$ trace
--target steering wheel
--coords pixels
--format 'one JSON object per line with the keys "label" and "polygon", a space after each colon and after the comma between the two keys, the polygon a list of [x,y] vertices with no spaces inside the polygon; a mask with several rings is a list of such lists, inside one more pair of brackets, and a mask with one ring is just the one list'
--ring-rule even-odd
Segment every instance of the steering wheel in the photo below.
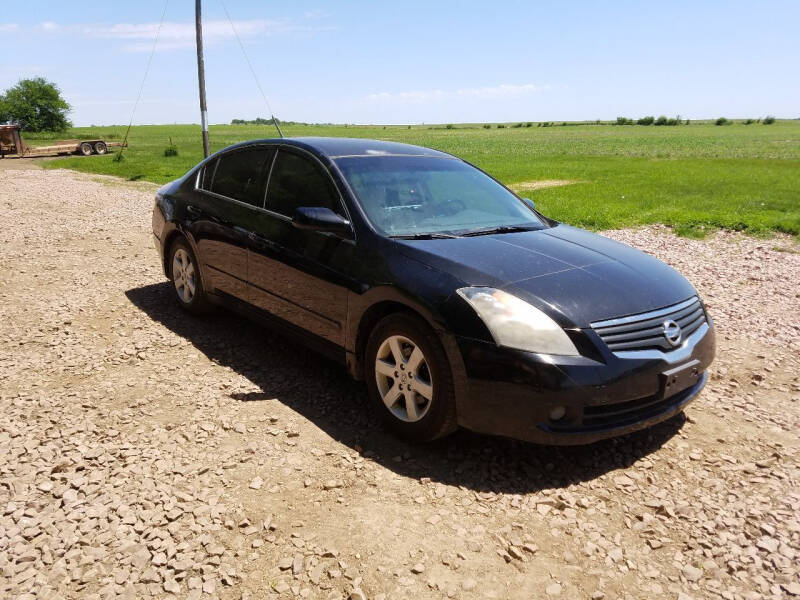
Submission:
{"label": "steering wheel", "polygon": [[456,214],[467,209],[466,204],[459,198],[451,198],[437,204],[437,208],[441,213],[443,215],[447,216]]}

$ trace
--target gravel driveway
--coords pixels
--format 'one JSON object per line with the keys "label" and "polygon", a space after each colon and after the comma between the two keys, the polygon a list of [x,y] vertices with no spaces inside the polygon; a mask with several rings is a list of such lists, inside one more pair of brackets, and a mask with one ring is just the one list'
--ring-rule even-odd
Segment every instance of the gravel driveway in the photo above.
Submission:
{"label": "gravel driveway", "polygon": [[704,241],[675,238],[664,227],[607,233],[673,264],[690,278],[706,299],[718,327],[719,353],[708,388],[685,414],[651,430],[582,448],[550,448],[462,432],[431,445],[410,447],[385,434],[369,414],[363,386],[347,380],[343,369],[268,331],[226,313],[199,320],[181,313],[173,302],[154,250],[149,226],[154,186],[61,171],[0,169],[0,598],[53,598],[423,598],[783,598],[800,595],[800,246],[788,238],[758,239],[723,233]]}

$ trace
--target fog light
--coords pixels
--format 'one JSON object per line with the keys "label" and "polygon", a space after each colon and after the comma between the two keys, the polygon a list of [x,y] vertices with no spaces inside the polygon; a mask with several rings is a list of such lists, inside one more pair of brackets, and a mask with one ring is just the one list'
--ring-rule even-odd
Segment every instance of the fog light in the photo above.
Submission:
{"label": "fog light", "polygon": [[566,408],[563,406],[555,406],[550,410],[549,415],[550,420],[557,421],[564,417],[566,413]]}

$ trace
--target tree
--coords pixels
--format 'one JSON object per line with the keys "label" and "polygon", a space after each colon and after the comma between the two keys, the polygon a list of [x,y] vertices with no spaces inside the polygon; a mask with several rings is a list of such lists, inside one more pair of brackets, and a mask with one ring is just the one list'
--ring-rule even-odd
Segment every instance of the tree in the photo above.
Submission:
{"label": "tree", "polygon": [[0,95],[0,122],[9,120],[19,123],[24,130],[33,132],[44,131],[62,132],[73,124],[65,117],[72,107],[62,98],[59,88],[53,83],[49,82],[42,77],[37,78],[21,80],[13,87],[9,88],[4,94]]}

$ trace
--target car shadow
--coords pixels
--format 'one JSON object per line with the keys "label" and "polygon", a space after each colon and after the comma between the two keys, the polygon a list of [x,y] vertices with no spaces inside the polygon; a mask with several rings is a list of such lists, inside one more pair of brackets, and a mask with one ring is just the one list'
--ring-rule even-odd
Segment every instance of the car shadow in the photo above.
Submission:
{"label": "car shadow", "polygon": [[203,317],[188,315],[177,306],[168,281],[127,290],[125,295],[140,310],[189,342],[212,361],[232,369],[252,382],[261,391],[228,394],[233,401],[250,402],[278,400],[319,427],[332,437],[400,475],[469,488],[475,491],[520,494],[547,488],[560,488],[592,479],[613,470],[627,467],[659,448],[679,431],[687,419],[683,414],[643,431],[585,446],[562,447],[538,445],[504,438],[476,434],[463,430],[433,443],[414,445],[403,442],[384,430],[368,403],[365,385],[350,380],[342,366],[310,351],[293,341],[225,310]]}

